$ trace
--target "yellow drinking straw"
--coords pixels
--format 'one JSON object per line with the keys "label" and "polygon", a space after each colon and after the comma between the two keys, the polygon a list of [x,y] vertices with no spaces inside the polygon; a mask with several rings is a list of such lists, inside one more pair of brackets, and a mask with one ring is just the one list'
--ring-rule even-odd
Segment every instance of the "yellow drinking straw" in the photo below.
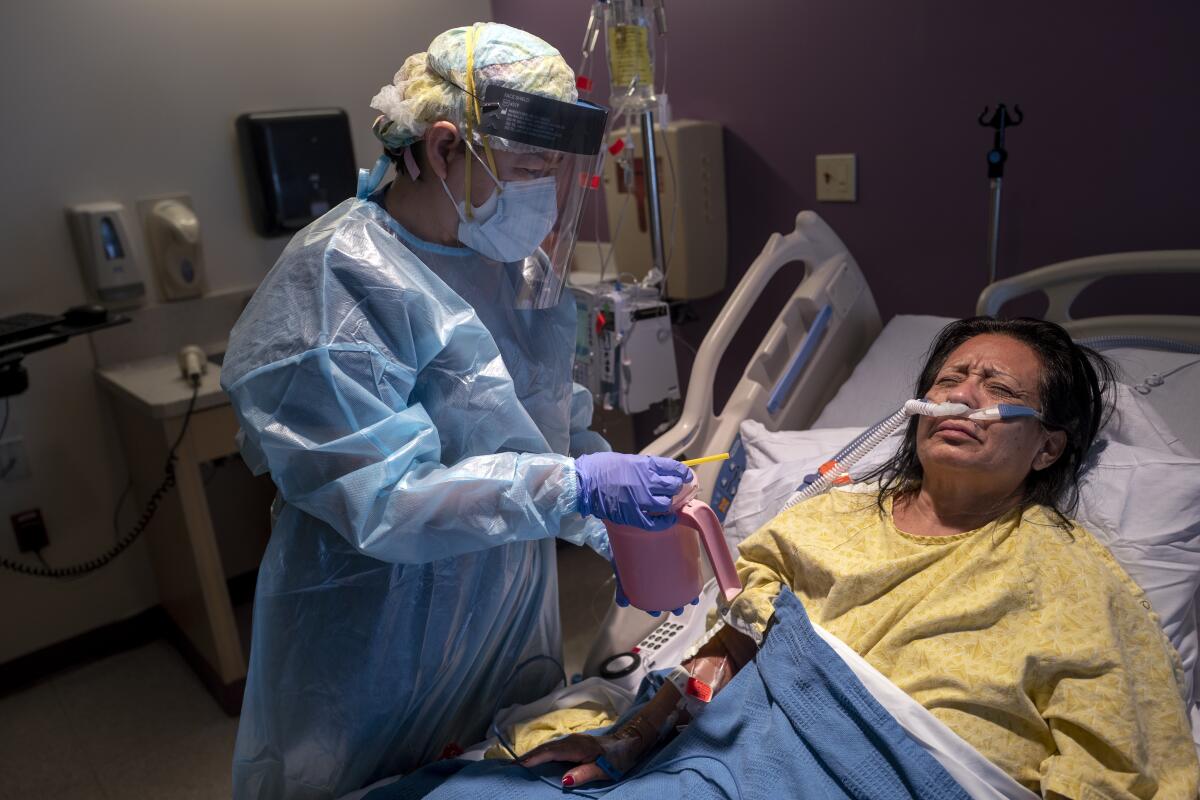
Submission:
{"label": "yellow drinking straw", "polygon": [[717,461],[721,461],[729,458],[729,453],[727,452],[693,459],[681,462],[685,466],[689,467],[689,468],[708,463]]}

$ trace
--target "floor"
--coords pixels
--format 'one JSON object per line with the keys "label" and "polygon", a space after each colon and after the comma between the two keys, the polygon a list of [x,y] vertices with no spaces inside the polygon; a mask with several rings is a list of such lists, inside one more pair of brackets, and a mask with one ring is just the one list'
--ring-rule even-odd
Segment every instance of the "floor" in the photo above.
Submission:
{"label": "floor", "polygon": [[229,766],[237,721],[226,716],[170,644],[162,640],[55,676],[29,690],[0,699],[0,798],[51,800],[70,798],[137,800],[144,798],[229,798],[230,790]]}
{"label": "floor", "polygon": [[[221,711],[176,651],[163,640],[52,676],[30,689],[0,698],[0,800],[92,800],[167,800],[203,800],[230,797],[230,760],[238,722]],[[580,671],[591,639],[612,598],[611,573],[607,563],[586,549],[563,545],[559,547],[560,609],[563,617],[565,666],[569,676]]]}

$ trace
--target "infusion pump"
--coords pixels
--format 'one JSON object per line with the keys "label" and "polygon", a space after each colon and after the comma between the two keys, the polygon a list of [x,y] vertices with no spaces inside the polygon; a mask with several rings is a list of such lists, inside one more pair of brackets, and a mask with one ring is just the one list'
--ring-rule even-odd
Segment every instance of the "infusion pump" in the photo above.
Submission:
{"label": "infusion pump", "polygon": [[574,380],[589,389],[598,403],[606,409],[618,408],[627,415],[645,411],[652,405],[667,399],[679,400],[680,396],[669,305],[658,297],[657,290],[618,282],[589,282],[585,277],[572,287],[577,311],[577,332]]}

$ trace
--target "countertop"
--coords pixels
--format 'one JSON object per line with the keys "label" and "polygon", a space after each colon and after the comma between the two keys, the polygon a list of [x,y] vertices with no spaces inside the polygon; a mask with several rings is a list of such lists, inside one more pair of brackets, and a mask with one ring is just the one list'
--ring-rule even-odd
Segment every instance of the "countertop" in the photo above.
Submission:
{"label": "countertop", "polygon": [[[186,412],[192,395],[191,387],[181,374],[177,359],[172,356],[159,356],[121,364],[97,370],[98,380],[121,399],[137,405],[147,414],[157,420],[181,416]],[[229,404],[229,398],[220,387],[221,367],[209,360],[196,398],[195,411]]]}

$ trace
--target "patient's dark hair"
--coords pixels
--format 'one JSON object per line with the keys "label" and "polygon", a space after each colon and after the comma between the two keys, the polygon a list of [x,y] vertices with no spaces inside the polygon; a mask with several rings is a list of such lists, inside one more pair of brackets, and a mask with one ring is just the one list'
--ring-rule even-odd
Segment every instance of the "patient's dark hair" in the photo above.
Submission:
{"label": "patient's dark hair", "polygon": [[[1041,365],[1041,382],[1039,390],[1043,423],[1047,428],[1064,431],[1068,439],[1063,453],[1051,466],[1039,471],[1031,471],[1026,480],[1022,506],[1043,505],[1056,512],[1062,523],[1076,510],[1078,503],[1078,479],[1088,451],[1099,430],[1111,412],[1111,402],[1106,394],[1113,381],[1113,371],[1107,360],[1091,349],[1074,343],[1065,329],[1054,323],[1030,318],[1000,319],[980,316],[953,322],[943,329],[930,347],[925,365],[917,382],[915,397],[924,398],[950,354],[969,339],[986,334],[1006,336],[1028,345],[1039,358]],[[902,445],[893,457],[863,479],[880,480],[879,507],[883,512],[885,500],[914,493],[922,482],[923,470],[917,456],[916,434],[919,417],[910,418]]]}

